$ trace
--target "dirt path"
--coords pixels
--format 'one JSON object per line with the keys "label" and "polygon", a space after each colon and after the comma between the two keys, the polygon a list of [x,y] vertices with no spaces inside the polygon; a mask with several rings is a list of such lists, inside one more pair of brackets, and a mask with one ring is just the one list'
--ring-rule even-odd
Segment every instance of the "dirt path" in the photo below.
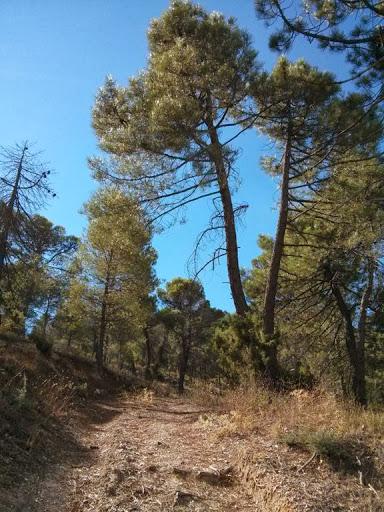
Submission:
{"label": "dirt path", "polygon": [[89,425],[82,439],[83,449],[69,467],[58,467],[49,480],[43,483],[37,506],[37,512],[130,512],[185,510],[202,511],[250,511],[255,509],[251,501],[242,491],[231,468],[234,446],[233,442],[219,440],[203,427],[199,417],[206,412],[188,400],[177,398],[156,398],[152,400],[147,397],[135,398],[129,397],[117,403],[101,405],[106,420]]}

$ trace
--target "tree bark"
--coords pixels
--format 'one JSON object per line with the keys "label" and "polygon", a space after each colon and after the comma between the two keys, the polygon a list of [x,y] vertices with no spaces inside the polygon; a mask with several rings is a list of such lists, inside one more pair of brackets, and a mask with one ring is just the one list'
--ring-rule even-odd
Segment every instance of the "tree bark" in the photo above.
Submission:
{"label": "tree bark", "polygon": [[182,349],[180,354],[179,367],[178,390],[181,395],[184,391],[185,376],[187,371],[188,363],[190,348],[190,343],[188,339],[183,336],[182,341]]}
{"label": "tree bark", "polygon": [[340,289],[337,285],[332,285],[332,291],[338,305],[339,310],[344,319],[345,327],[345,338],[347,351],[352,373],[352,393],[356,402],[365,405],[364,387],[361,370],[358,359],[357,352],[357,346],[355,332],[353,325],[351,312],[345,302]]}
{"label": "tree bark", "polygon": [[146,361],[145,376],[148,380],[152,378],[152,347],[148,327],[145,327],[144,330],[145,341],[146,351]]}
{"label": "tree bark", "polygon": [[291,144],[292,132],[290,123],[289,121],[282,168],[281,194],[278,223],[269,271],[264,300],[263,315],[263,333],[265,338],[266,370],[267,377],[273,382],[277,380],[279,375],[279,367],[277,357],[277,349],[276,344],[273,339],[275,334],[275,320],[276,298],[278,288],[279,274],[284,248],[284,241],[287,225],[288,217],[289,195],[289,180],[291,157]]}
{"label": "tree bark", "polygon": [[123,367],[122,352],[122,348],[123,348],[122,344],[122,340],[121,336],[119,336],[118,341],[118,367],[119,371],[121,371]]}
{"label": "tree bark", "polygon": [[94,326],[92,330],[93,338],[92,343],[93,341],[92,348],[92,356],[95,356],[96,358],[98,339],[98,329],[95,327]]}
{"label": "tree bark", "polygon": [[360,308],[360,314],[358,326],[358,333],[356,350],[357,354],[357,362],[358,366],[357,371],[357,378],[358,384],[357,388],[358,394],[358,402],[363,405],[367,405],[366,384],[366,373],[365,352],[366,332],[368,312],[368,308],[370,303],[373,289],[374,272],[375,264],[373,259],[369,257],[367,264],[367,283],[361,299]]}
{"label": "tree bark", "polygon": [[137,374],[137,372],[135,364],[135,360],[133,356],[132,356],[130,361],[132,374],[135,375]]}
{"label": "tree bark", "polygon": [[108,287],[107,282],[105,285],[102,303],[100,322],[99,338],[96,347],[96,360],[99,373],[102,373],[104,368],[104,348],[106,332],[107,310],[107,305]]}
{"label": "tree bark", "polygon": [[179,366],[179,375],[178,390],[181,395],[184,391],[184,386],[185,378],[188,366],[190,352],[192,344],[193,337],[192,317],[190,316],[187,321],[184,332],[181,336],[181,348]]}
{"label": "tree bark", "polygon": [[362,340],[357,339],[353,322],[351,311],[344,299],[343,295],[330,270],[328,270],[328,277],[331,283],[331,289],[339,310],[344,320],[345,328],[345,339],[347,352],[352,374],[352,394],[355,401],[359,404],[365,406],[367,402],[366,397],[365,374],[365,361],[364,352],[365,334],[367,309],[372,291],[373,283],[373,272],[369,274],[367,286],[363,294],[360,307],[359,336],[361,330]]}
{"label": "tree bark", "polygon": [[231,193],[229,187],[227,173],[222,153],[222,147],[219,141],[217,131],[210,119],[207,122],[211,144],[210,149],[210,155],[213,161],[215,167],[223,210],[225,231],[226,245],[227,267],[232,296],[237,314],[244,316],[249,309],[245,296],[241,279],[238,255],[238,248],[235,221]]}
{"label": "tree bark", "polygon": [[50,300],[50,298],[48,298],[48,299],[45,311],[43,317],[43,334],[45,338],[46,336],[46,335],[49,319],[49,310],[51,305]]}
{"label": "tree bark", "polygon": [[168,333],[167,331],[164,335],[162,342],[159,348],[156,360],[156,362],[153,369],[153,373],[156,379],[160,377],[160,368],[163,366],[164,362],[164,356],[167,344],[168,344]]}
{"label": "tree bark", "polygon": [[105,357],[104,350],[106,337],[107,327],[107,320],[108,298],[110,290],[110,266],[112,261],[113,255],[112,250],[108,256],[106,274],[102,299],[100,320],[99,337],[98,342],[96,346],[96,361],[99,373],[103,373]]}

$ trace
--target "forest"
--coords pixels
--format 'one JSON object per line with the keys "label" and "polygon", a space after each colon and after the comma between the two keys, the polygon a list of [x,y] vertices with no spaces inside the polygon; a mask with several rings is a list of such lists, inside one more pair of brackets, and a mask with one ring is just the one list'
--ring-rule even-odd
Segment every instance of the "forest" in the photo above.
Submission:
{"label": "forest", "polygon": [[[311,397],[313,429],[317,421],[334,433],[340,408],[346,407],[363,426],[374,417],[376,442],[369,460],[383,456],[384,412],[384,170],[383,145],[384,9],[382,2],[310,0],[304,3],[275,0],[255,0],[253,13],[268,26],[269,45],[277,57],[270,71],[260,62],[256,43],[234,18],[206,10],[192,1],[172,0],[161,16],[152,20],[147,33],[148,52],[146,66],[122,86],[109,74],[97,92],[90,117],[99,149],[96,156],[88,155],[88,167],[97,188],[82,208],[88,224],[83,237],[73,236],[43,216],[45,204],[58,200],[51,179],[51,168],[29,140],[0,150],[0,340],[4,353],[32,348],[45,364],[54,364],[55,357],[76,357],[92,364],[100,382],[108,382],[112,375],[141,382],[145,399],[158,387],[187,398],[197,393],[224,398],[238,404],[245,398],[256,417],[257,399],[268,408],[272,401],[277,410],[291,407],[298,396]],[[259,167],[276,185],[276,226],[273,234],[260,234],[252,263],[247,269],[240,265],[238,235],[247,205],[236,198],[243,171],[238,163],[243,135],[251,131],[265,144]],[[155,273],[157,254],[153,242],[154,236],[164,237],[188,216],[190,203],[200,202],[206,225],[195,241],[189,274],[163,282]],[[351,440],[352,470],[371,497],[369,503],[328,508],[318,505],[306,510],[381,510],[383,479],[364,472],[364,460]],[[217,265],[225,266],[234,309],[229,312],[211,306],[200,278],[202,272],[215,272]],[[289,60],[290,49],[308,41],[323,54],[336,54],[345,61],[346,76],[338,76],[305,59]],[[315,457],[332,458],[336,449],[339,463],[345,463],[344,450],[309,436],[303,439],[297,435],[285,444],[304,448]],[[0,393],[0,409],[28,384],[25,371],[11,377],[3,360]],[[271,502],[263,507],[189,508],[195,510],[305,510]],[[153,504],[145,508],[72,508],[67,510],[168,510]],[[177,507],[194,501],[179,494],[174,500]],[[301,474],[314,463],[304,458]]]}

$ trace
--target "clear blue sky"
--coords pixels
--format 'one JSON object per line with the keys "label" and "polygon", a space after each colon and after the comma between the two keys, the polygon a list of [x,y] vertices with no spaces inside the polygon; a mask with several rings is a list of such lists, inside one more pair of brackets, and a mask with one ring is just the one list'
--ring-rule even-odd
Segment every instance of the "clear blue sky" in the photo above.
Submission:
{"label": "clear blue sky", "polygon": [[[86,159],[97,151],[97,142],[91,127],[90,115],[96,91],[101,86],[106,75],[111,74],[121,84],[146,65],[146,31],[150,20],[159,15],[169,5],[166,0],[0,0],[0,145],[10,145],[26,139],[36,142],[36,147],[44,151],[44,157],[55,171],[53,182],[57,197],[42,213],[56,223],[65,226],[69,234],[79,235],[84,231],[86,220],[80,213],[81,207],[95,188],[88,171]],[[273,233],[275,224],[275,206],[278,195],[277,186],[270,177],[264,175],[259,165],[260,156],[269,152],[268,146],[254,134],[248,134],[240,140],[242,150],[237,167],[243,181],[236,195],[236,201],[247,202],[251,205],[239,230],[240,259],[242,266],[249,267],[252,259],[257,253],[257,238],[259,233]],[[159,254],[157,272],[160,280],[188,274],[186,265],[198,232],[203,228],[207,205],[203,203],[190,208],[186,224],[176,226],[155,238],[154,244]],[[237,18],[239,25],[251,33],[261,61],[270,69],[277,57],[268,50],[268,31],[255,16],[252,0],[203,0],[198,2],[209,10],[215,10]],[[207,270],[201,276],[208,297],[214,306],[233,310],[224,261],[214,272]],[[303,57],[319,67],[346,75],[348,70],[337,58],[318,51],[311,45],[297,45],[289,58]]]}

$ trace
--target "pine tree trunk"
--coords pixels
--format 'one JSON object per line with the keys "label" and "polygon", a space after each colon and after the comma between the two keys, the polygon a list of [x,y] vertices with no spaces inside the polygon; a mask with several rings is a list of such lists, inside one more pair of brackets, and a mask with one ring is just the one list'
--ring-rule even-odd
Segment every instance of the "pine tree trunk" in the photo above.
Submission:
{"label": "pine tree trunk", "polygon": [[360,308],[360,316],[358,326],[358,332],[356,352],[357,352],[357,376],[358,384],[357,388],[358,392],[358,402],[363,405],[367,405],[366,384],[366,375],[365,352],[367,314],[373,290],[373,284],[375,263],[373,259],[369,257],[367,265],[367,283],[361,299]]}
{"label": "pine tree trunk", "polygon": [[101,311],[100,324],[99,337],[98,341],[96,345],[96,360],[99,373],[102,373],[104,368],[104,349],[106,333],[107,309],[107,305],[106,301],[108,293],[107,285],[105,285],[104,295],[103,298]]}
{"label": "pine tree trunk", "polygon": [[[100,321],[99,333],[99,337],[96,346],[96,360],[99,373],[103,373],[105,361],[105,348],[107,328],[107,317],[108,301],[110,281],[110,274],[108,269],[105,281],[104,290],[102,299]],[[110,263],[112,257],[111,255],[109,262]]]}
{"label": "pine tree trunk", "polygon": [[148,327],[144,328],[145,343],[146,349],[146,362],[145,375],[146,379],[151,379],[152,377],[152,348]]}
{"label": "pine tree trunk", "polygon": [[98,329],[94,327],[93,330],[93,337],[92,352],[92,356],[95,356],[96,359],[97,348],[98,340]]}
{"label": "pine tree trunk", "polygon": [[179,364],[179,373],[178,386],[178,390],[180,394],[184,392],[184,386],[185,378],[188,366],[189,355],[191,343],[190,335],[183,335],[182,340],[181,350]]}
{"label": "pine tree trunk", "polygon": [[121,336],[119,336],[118,343],[118,367],[119,371],[122,371],[123,367],[123,360],[122,353],[123,345]]}
{"label": "pine tree trunk", "polygon": [[277,381],[279,374],[279,368],[277,356],[277,347],[273,340],[275,333],[275,318],[276,298],[278,287],[279,274],[284,248],[284,241],[288,219],[289,193],[289,179],[291,156],[291,128],[289,124],[288,129],[283,161],[282,172],[281,194],[278,223],[273,249],[264,299],[263,318],[263,332],[266,344],[265,350],[266,356],[266,376],[273,382]]}
{"label": "pine tree trunk", "polygon": [[187,364],[188,360],[187,354],[185,349],[184,346],[182,352],[180,356],[179,367],[178,387],[178,391],[181,395],[184,391],[184,385],[187,368]]}
{"label": "pine tree trunk", "polygon": [[107,330],[108,300],[110,291],[111,283],[111,267],[113,259],[113,250],[111,250],[108,255],[107,262],[105,277],[104,289],[102,298],[100,319],[99,336],[98,341],[96,345],[96,360],[99,373],[103,373],[105,361],[105,349]]}
{"label": "pine tree trunk", "polygon": [[46,337],[46,335],[49,319],[49,315],[50,303],[50,299],[48,298],[47,306],[46,307],[43,317],[43,336]]}
{"label": "pine tree trunk", "polygon": [[215,167],[223,210],[226,245],[227,267],[232,296],[237,314],[244,316],[249,309],[246,300],[242,284],[238,256],[238,248],[235,221],[231,193],[229,187],[227,173],[222,153],[222,147],[219,141],[216,129],[214,127],[212,121],[207,121],[211,143],[211,157]]}
{"label": "pine tree trunk", "polygon": [[156,360],[153,371],[155,378],[159,378],[160,376],[160,368],[163,366],[164,362],[164,357],[165,351],[168,341],[168,333],[166,333],[163,338],[162,342],[159,348]]}
{"label": "pine tree trunk", "polygon": [[357,343],[351,312],[346,303],[339,287],[336,282],[331,282],[332,292],[336,300],[340,312],[344,320],[345,328],[345,339],[347,352],[351,368],[352,378],[352,393],[354,400],[361,405],[366,405],[365,376],[365,369],[364,360],[358,352]]}

